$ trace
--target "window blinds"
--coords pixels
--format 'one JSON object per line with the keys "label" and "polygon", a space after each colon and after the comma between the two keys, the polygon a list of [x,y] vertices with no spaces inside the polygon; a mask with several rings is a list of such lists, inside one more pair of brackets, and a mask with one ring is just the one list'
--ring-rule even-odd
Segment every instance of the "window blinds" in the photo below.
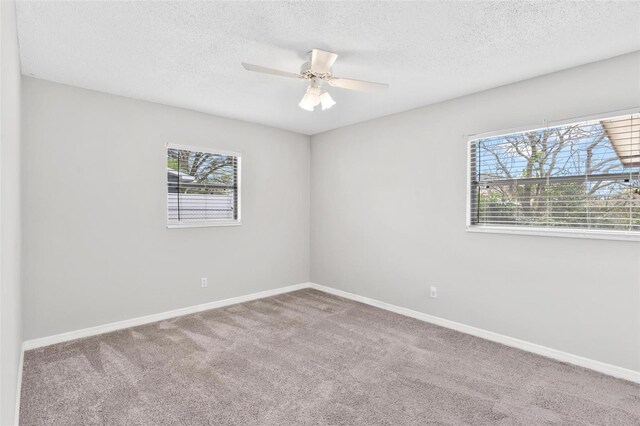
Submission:
{"label": "window blinds", "polygon": [[470,225],[485,226],[568,229],[586,229],[640,232],[640,113],[479,139],[470,141]]}
{"label": "window blinds", "polygon": [[169,146],[167,150],[167,192],[168,220],[169,224],[227,223],[239,221],[239,176],[240,158],[238,154],[211,151],[195,148]]}

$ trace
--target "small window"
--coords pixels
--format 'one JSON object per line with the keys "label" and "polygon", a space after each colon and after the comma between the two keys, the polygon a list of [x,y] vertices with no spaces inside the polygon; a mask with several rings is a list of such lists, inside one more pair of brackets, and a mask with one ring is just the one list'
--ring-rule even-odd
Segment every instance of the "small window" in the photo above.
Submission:
{"label": "small window", "polygon": [[606,118],[502,135],[472,139],[469,143],[470,160],[468,229],[481,231],[539,233],[544,235],[571,234],[575,236],[618,237],[625,239],[640,239],[640,113],[611,118]]}
{"label": "small window", "polygon": [[167,145],[167,191],[168,227],[226,225],[236,225],[240,223],[240,154],[236,153],[189,147],[177,145]]}

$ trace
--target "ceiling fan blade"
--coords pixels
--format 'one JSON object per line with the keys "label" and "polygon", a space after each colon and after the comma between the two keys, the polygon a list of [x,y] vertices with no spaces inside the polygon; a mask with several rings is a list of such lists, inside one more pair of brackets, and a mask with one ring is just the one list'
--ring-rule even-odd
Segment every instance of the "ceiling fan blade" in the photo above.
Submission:
{"label": "ceiling fan blade", "polygon": [[326,74],[331,72],[331,69],[336,60],[338,55],[334,53],[317,49],[312,49],[311,62],[311,71],[317,74]]}
{"label": "ceiling fan blade", "polygon": [[366,92],[372,92],[384,90],[388,88],[388,84],[372,82],[351,79],[339,78],[331,78],[327,81],[331,86],[345,89]]}
{"label": "ceiling fan blade", "polygon": [[268,74],[285,77],[296,78],[304,78],[300,74],[287,72],[269,68],[251,64],[243,63],[241,64],[246,70],[250,71],[263,73]]}

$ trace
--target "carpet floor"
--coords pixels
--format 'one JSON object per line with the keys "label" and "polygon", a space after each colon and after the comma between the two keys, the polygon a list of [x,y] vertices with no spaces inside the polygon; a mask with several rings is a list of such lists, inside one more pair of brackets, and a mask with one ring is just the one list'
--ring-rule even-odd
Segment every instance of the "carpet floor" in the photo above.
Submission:
{"label": "carpet floor", "polygon": [[405,425],[481,425],[488,424],[511,425],[640,425],[640,386],[400,315],[310,289],[285,294],[33,350],[25,352],[20,417],[22,425]]}

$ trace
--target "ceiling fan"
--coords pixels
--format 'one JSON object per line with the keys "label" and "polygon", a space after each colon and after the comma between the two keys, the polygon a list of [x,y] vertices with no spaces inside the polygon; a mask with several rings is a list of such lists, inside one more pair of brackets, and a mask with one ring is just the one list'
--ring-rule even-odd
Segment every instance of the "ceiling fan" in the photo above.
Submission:
{"label": "ceiling fan", "polygon": [[273,69],[251,64],[241,63],[246,70],[279,76],[286,77],[309,80],[309,85],[304,96],[298,105],[303,109],[309,111],[313,111],[316,105],[321,104],[322,110],[330,109],[336,103],[327,91],[322,88],[325,82],[334,87],[365,92],[372,92],[382,90],[389,88],[387,84],[335,77],[332,74],[332,67],[336,60],[338,55],[334,53],[314,48],[308,54],[310,60],[302,65],[300,73],[294,73]]}

